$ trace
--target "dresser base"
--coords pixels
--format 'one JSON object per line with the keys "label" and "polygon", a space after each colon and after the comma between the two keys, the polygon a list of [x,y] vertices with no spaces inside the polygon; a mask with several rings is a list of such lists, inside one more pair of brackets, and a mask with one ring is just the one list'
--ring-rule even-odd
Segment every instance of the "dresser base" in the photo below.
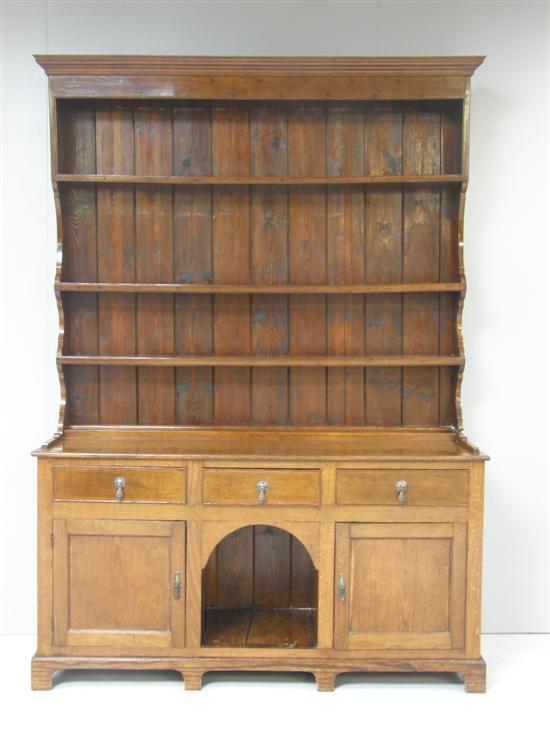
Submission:
{"label": "dresser base", "polygon": [[466,692],[486,692],[486,665],[483,658],[476,660],[452,660],[418,659],[405,661],[394,659],[338,660],[332,659],[274,660],[247,658],[200,658],[112,658],[68,657],[43,657],[35,656],[32,661],[32,690],[50,690],[53,685],[53,676],[56,671],[68,669],[115,670],[171,670],[181,673],[187,690],[201,690],[204,674],[211,671],[264,672],[308,672],[316,678],[318,691],[333,691],[336,675],[349,672],[400,673],[409,672],[458,673],[463,679]]}

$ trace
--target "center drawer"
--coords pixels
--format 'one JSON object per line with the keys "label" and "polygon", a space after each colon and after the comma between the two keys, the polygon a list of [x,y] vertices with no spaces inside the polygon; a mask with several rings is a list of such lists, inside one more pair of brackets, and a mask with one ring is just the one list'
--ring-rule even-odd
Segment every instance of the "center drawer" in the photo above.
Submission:
{"label": "center drawer", "polygon": [[230,505],[295,505],[318,506],[320,502],[320,471],[316,469],[276,469],[206,468],[203,472],[203,504]]}
{"label": "center drawer", "polygon": [[54,499],[64,501],[71,500],[92,501],[186,503],[186,468],[106,466],[55,466],[54,471]]}
{"label": "center drawer", "polygon": [[469,493],[468,484],[469,474],[467,470],[426,470],[406,468],[402,469],[341,469],[337,471],[336,488],[336,500],[338,504],[357,505],[363,504],[428,506],[447,505],[467,505]]}

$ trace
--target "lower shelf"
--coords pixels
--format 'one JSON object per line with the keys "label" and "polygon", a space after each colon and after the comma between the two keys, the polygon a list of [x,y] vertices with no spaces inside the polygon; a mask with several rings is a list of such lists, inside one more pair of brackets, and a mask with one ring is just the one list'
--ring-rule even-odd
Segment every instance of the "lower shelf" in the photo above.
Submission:
{"label": "lower shelf", "polygon": [[316,609],[206,609],[204,617],[202,647],[286,648],[311,648],[316,646]]}

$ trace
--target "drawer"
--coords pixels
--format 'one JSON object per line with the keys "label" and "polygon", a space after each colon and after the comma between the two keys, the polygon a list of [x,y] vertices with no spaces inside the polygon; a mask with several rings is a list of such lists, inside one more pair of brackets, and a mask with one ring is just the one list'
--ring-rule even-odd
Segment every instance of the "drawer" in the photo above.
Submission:
{"label": "drawer", "polygon": [[467,505],[469,493],[468,484],[469,475],[467,470],[372,469],[343,469],[337,471],[336,496],[337,503],[346,505],[355,504],[400,505],[398,482],[406,482],[405,490],[402,494],[402,504],[416,506],[447,505]]}
{"label": "drawer", "polygon": [[113,467],[78,466],[74,467],[56,466],[54,470],[54,500],[61,500],[136,502],[181,503],[186,502],[186,468],[150,467],[127,467],[123,466]]}
{"label": "drawer", "polygon": [[256,469],[208,468],[203,470],[203,502],[207,504],[228,505],[295,505],[318,506],[320,499],[320,471],[315,469]]}

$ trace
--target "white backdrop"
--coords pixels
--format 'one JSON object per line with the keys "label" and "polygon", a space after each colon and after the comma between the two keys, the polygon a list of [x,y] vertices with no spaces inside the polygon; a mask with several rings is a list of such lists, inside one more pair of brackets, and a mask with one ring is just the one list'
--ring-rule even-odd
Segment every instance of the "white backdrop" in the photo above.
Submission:
{"label": "white backdrop", "polygon": [[0,633],[33,633],[35,626],[35,463],[29,452],[55,431],[58,406],[58,383],[54,364],[57,334],[57,316],[53,293],[55,231],[48,159],[46,77],[32,59],[32,53],[99,53],[261,55],[442,55],[487,54],[487,60],[474,76],[472,97],[470,185],[466,208],[465,249],[469,287],[464,322],[467,356],[463,398],[466,433],[493,458],[487,467],[486,535],[484,571],[484,630],[488,632],[540,632],[549,631],[548,471],[548,321],[548,3],[523,0],[515,2],[394,2],[374,2],[2,2],[2,171],[3,193],[1,375],[2,460],[0,518]]}

